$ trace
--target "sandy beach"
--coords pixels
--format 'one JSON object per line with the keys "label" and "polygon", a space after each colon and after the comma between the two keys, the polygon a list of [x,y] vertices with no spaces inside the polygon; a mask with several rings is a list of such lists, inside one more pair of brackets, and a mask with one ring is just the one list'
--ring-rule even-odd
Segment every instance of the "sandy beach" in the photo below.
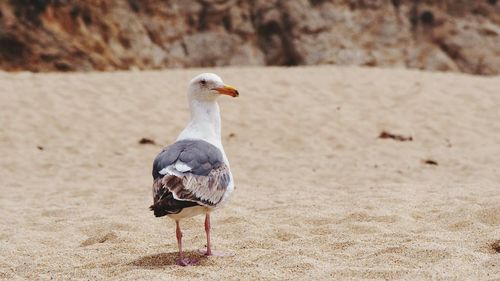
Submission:
{"label": "sandy beach", "polygon": [[[494,247],[500,239],[500,78],[391,69],[319,66],[290,68],[265,67],[173,70],[142,72],[88,73],[0,73],[0,280],[469,280],[500,280],[500,247]],[[241,92],[239,99],[221,98],[223,141],[236,182],[236,190],[230,203],[212,215],[214,249],[236,253],[235,257],[201,258],[200,264],[192,267],[176,266],[177,245],[175,237],[175,223],[167,218],[156,219],[148,209],[151,203],[152,161],[161,148],[174,140],[190,118],[185,95],[187,82],[195,75],[207,71],[215,72]],[[185,249],[193,256],[206,244],[202,216],[183,222]],[[142,137],[153,140],[155,144],[139,144]]]}

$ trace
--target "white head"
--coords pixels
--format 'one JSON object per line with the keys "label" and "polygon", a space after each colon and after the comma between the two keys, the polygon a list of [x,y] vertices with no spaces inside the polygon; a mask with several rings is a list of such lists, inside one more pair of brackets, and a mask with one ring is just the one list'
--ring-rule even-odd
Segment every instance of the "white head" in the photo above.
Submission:
{"label": "white head", "polygon": [[222,95],[228,95],[234,97],[239,96],[239,92],[233,87],[228,85],[225,85],[220,77],[215,74],[211,73],[203,73],[193,78],[190,82],[188,88],[188,96],[190,99],[194,99],[202,101],[215,101],[218,96]]}

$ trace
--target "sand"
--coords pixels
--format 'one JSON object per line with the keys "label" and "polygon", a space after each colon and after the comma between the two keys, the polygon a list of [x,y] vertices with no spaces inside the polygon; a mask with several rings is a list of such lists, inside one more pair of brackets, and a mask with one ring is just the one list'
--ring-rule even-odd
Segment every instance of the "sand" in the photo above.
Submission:
{"label": "sand", "polygon": [[[0,279],[13,280],[415,280],[500,280],[500,256],[493,245],[500,237],[500,77],[484,77],[390,69],[375,69],[325,66],[290,68],[235,68],[211,69],[240,90],[240,99],[221,98],[224,143],[236,181],[236,192],[227,206],[213,214],[213,243],[216,250],[236,253],[234,257],[202,258],[199,265],[185,268],[174,265],[177,248],[173,220],[155,218],[148,209],[151,202],[151,162],[163,145],[172,142],[187,122],[188,116],[185,88],[188,80],[205,69],[105,73],[41,74],[0,72]],[[185,249],[194,257],[205,244],[202,216],[183,221]],[[413,139],[406,141],[378,137],[382,131]],[[138,144],[143,137],[154,140],[157,144]]]}

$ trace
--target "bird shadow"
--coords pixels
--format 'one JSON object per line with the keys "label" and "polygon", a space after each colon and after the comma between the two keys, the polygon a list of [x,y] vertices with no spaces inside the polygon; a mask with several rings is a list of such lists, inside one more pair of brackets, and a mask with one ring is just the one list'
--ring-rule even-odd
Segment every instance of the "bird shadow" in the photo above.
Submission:
{"label": "bird shadow", "polygon": [[[144,256],[137,259],[129,263],[128,265],[136,266],[146,268],[155,268],[169,266],[173,265],[177,265],[178,252],[170,252],[168,253],[162,253]],[[204,266],[209,265],[208,258],[204,255],[197,251],[183,251],[185,257],[196,259],[199,261],[195,266]]]}

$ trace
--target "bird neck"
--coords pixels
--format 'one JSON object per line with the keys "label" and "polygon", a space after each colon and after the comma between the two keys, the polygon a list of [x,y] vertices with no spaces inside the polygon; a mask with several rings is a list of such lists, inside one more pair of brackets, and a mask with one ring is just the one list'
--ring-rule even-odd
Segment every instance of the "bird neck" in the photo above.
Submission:
{"label": "bird neck", "polygon": [[194,99],[189,99],[189,105],[191,113],[191,119],[188,125],[181,134],[178,139],[203,139],[217,146],[221,146],[221,127],[220,110],[218,104],[215,100],[207,100],[202,101]]}

